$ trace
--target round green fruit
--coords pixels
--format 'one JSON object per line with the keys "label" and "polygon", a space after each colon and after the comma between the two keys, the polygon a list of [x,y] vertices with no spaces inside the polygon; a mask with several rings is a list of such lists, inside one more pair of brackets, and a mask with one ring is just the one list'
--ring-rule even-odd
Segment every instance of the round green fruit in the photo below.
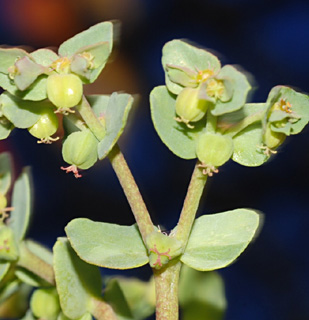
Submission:
{"label": "round green fruit", "polygon": [[196,147],[196,154],[199,160],[203,163],[211,166],[218,167],[222,165],[229,160],[233,153],[233,140],[229,137],[214,133],[204,133],[199,136]]}
{"label": "round green fruit", "polygon": [[176,106],[175,104],[176,114],[185,122],[195,122],[201,120],[205,115],[207,111],[209,103],[208,101],[200,99],[199,96],[199,88],[193,88],[187,87],[182,90],[176,99]]}
{"label": "round green fruit", "polygon": [[61,309],[60,308],[59,298],[57,292],[55,288],[46,288],[42,289],[38,289],[33,292],[31,299],[30,304],[32,312],[35,316],[41,319],[52,320],[56,320],[59,313]]}
{"label": "round green fruit", "polygon": [[40,113],[40,117],[38,121],[31,127],[27,130],[31,133],[30,134],[39,139],[46,139],[53,135],[57,130],[59,125],[57,116],[55,114],[53,109],[49,108],[44,108]]}
{"label": "round green fruit", "polygon": [[77,105],[80,101],[83,93],[83,89],[82,82],[79,77],[73,74],[52,74],[47,79],[47,95],[49,100],[57,107],[63,109],[68,109],[73,107]]}
{"label": "round green fruit", "polygon": [[98,141],[89,129],[85,130],[71,133],[64,142],[62,150],[63,157],[66,162],[70,164],[74,165],[78,168],[83,169],[87,169],[94,165],[97,160],[97,151]]}

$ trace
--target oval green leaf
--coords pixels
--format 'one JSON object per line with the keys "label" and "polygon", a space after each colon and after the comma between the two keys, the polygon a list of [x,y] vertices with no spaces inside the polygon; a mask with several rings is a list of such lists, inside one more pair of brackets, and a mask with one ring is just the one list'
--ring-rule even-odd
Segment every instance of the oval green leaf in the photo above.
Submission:
{"label": "oval green leaf", "polygon": [[5,195],[8,191],[10,187],[11,183],[12,173],[13,169],[12,166],[12,159],[10,154],[6,152],[0,154],[0,193],[4,194]]}
{"label": "oval green leaf", "polygon": [[66,316],[72,319],[80,318],[89,310],[91,303],[91,297],[100,297],[102,287],[100,271],[97,267],[90,265],[79,259],[79,258],[71,247],[66,238],[59,238],[53,248],[54,256],[54,267],[56,284],[62,310]]}
{"label": "oval green leaf", "polygon": [[12,207],[15,209],[11,212],[8,225],[13,231],[16,241],[20,241],[24,238],[29,222],[31,211],[32,204],[31,191],[30,170],[29,168],[25,168],[14,184],[12,196]]}
{"label": "oval green leaf", "polygon": [[194,128],[192,129],[187,128],[185,124],[177,122],[175,119],[176,116],[175,111],[175,104],[176,100],[175,96],[170,93],[165,86],[160,86],[153,89],[150,95],[150,101],[152,121],[157,132],[164,144],[176,155],[184,159],[192,159],[196,158],[195,148],[196,150],[196,140],[200,132],[204,129],[205,125],[204,120],[194,123]]}
{"label": "oval green leaf", "polygon": [[236,209],[236,210],[215,214],[202,216],[196,220],[193,226],[189,240],[185,251],[180,260],[190,267],[202,271],[209,271],[225,267],[234,261],[245,249],[253,238],[259,226],[259,214],[253,210],[245,209]]}
{"label": "oval green leaf", "polygon": [[149,261],[146,248],[136,225],[128,226],[123,226],[100,222],[94,222],[88,219],[82,218],[72,220],[66,227],[65,230],[69,240],[74,250],[76,251],[80,258],[89,263],[102,267],[114,269],[127,269],[139,267],[145,265]]}

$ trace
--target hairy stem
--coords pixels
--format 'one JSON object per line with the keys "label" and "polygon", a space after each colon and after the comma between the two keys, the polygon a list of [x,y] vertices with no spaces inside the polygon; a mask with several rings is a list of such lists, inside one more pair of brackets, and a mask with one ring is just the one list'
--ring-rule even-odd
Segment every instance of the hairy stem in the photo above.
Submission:
{"label": "hairy stem", "polygon": [[191,231],[192,226],[194,222],[196,214],[199,204],[207,179],[207,175],[204,175],[200,167],[199,169],[198,162],[194,169],[188,189],[187,193],[182,210],[178,223],[175,237],[186,245]]}
{"label": "hairy stem", "polygon": [[111,162],[113,168],[123,189],[132,211],[144,241],[145,242],[147,237],[150,233],[154,231],[154,226],[152,222],[148,211],[142,197],[137,185],[124,157],[119,148],[116,144],[109,154],[109,158]]}
{"label": "hairy stem", "polygon": [[55,277],[53,267],[49,264],[40,258],[31,251],[29,249],[23,242],[21,245],[20,256],[17,265],[26,269],[37,275],[41,278],[45,280],[49,283],[53,285],[55,285]]}
{"label": "hairy stem", "polygon": [[91,302],[91,312],[95,319],[100,320],[118,320],[118,318],[111,306],[102,300],[98,298],[92,297]]}
{"label": "hairy stem", "polygon": [[98,140],[101,141],[105,136],[105,129],[104,127],[94,113],[90,105],[84,95],[82,99],[82,100],[78,106],[76,106],[77,111],[78,111],[85,122],[89,128]]}
{"label": "hairy stem", "polygon": [[156,320],[178,320],[178,316],[179,312],[178,308],[178,289],[179,275],[181,267],[181,262],[178,261],[173,264],[169,264],[168,267],[159,270],[153,269],[154,273],[156,296]]}

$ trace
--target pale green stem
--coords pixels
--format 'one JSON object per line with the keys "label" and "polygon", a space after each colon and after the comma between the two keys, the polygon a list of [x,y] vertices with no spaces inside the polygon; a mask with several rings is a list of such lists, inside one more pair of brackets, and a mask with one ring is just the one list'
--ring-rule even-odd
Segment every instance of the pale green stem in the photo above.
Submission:
{"label": "pale green stem", "polygon": [[78,111],[85,122],[89,128],[95,136],[99,141],[103,140],[105,136],[105,129],[104,127],[94,113],[90,105],[84,95],[79,105],[76,106],[76,110]]}
{"label": "pale green stem", "polygon": [[127,164],[125,159],[118,146],[116,144],[109,154],[109,159],[121,185],[131,208],[138,226],[141,234],[145,243],[147,237],[150,233],[154,231],[154,226],[152,222],[148,211],[142,197],[137,185]]}
{"label": "pale green stem", "polygon": [[85,121],[83,121],[76,116],[76,114],[71,113],[66,116],[66,117],[71,123],[79,129],[82,130],[87,129],[87,127],[84,122]]}
{"label": "pale green stem", "polygon": [[23,242],[20,247],[20,256],[17,265],[26,269],[37,275],[41,278],[45,280],[52,285],[55,285],[55,277],[54,273],[53,266],[49,264],[40,258],[31,251],[28,248]]}
{"label": "pale green stem", "polygon": [[111,306],[102,300],[101,299],[92,297],[90,307],[92,315],[98,320],[117,320],[119,319],[115,313]]}
{"label": "pale green stem", "polygon": [[168,267],[157,270],[153,268],[154,274],[156,295],[156,320],[178,320],[179,315],[178,298],[178,289],[179,275],[182,263],[178,261],[171,264],[169,264]]}
{"label": "pale green stem", "polygon": [[192,226],[194,222],[196,214],[199,204],[207,179],[207,175],[203,174],[202,170],[198,166],[198,162],[194,169],[188,189],[180,217],[177,227],[175,237],[186,245],[191,231]]}

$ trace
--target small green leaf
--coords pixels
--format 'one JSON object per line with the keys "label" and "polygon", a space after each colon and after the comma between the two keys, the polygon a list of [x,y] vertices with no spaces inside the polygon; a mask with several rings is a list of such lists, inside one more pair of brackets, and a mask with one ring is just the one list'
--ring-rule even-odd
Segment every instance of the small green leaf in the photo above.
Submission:
{"label": "small green leaf", "polygon": [[101,95],[87,96],[88,101],[92,107],[94,112],[101,120],[105,125],[106,130],[106,134],[103,140],[99,142],[98,147],[98,155],[100,160],[107,156],[107,155],[116,143],[120,137],[125,127],[128,117],[130,111],[133,103],[133,97],[128,94],[121,94],[113,93],[110,97]]}
{"label": "small green leaf", "polygon": [[30,169],[26,167],[16,181],[14,185],[12,196],[12,207],[15,209],[11,212],[8,225],[13,231],[17,241],[21,241],[24,237],[28,226],[30,217],[32,204],[31,191],[31,186]]}
{"label": "small green leaf", "polygon": [[120,286],[117,280],[116,279],[112,279],[107,283],[104,294],[104,299],[113,309],[117,315],[119,319],[124,320],[136,319],[137,318],[133,317],[132,313],[124,295]]}
{"label": "small green leaf", "polygon": [[97,267],[90,265],[79,259],[67,240],[64,238],[59,238],[53,248],[54,256],[54,267],[56,283],[62,310],[67,317],[74,319],[81,317],[87,312],[90,307],[92,296],[99,297],[101,294],[102,285],[100,272]]}
{"label": "small green leaf", "polygon": [[23,242],[29,250],[41,259],[50,265],[54,264],[53,263],[53,256],[51,250],[47,248],[41,244],[32,240],[28,239],[24,241]]}
{"label": "small green leaf", "polygon": [[13,124],[6,118],[4,117],[0,117],[0,140],[4,140],[5,139],[9,136],[11,132],[14,128]]}
{"label": "small green leaf", "polygon": [[0,191],[4,196],[8,191],[9,189],[11,184],[12,174],[13,169],[12,166],[12,159],[10,154],[6,152],[0,154]]}
{"label": "small green leaf", "polygon": [[60,57],[53,51],[52,50],[43,48],[44,49],[39,49],[30,53],[30,55],[34,60],[37,63],[45,67],[47,67],[49,66]]}
{"label": "small green leaf", "polygon": [[109,49],[111,53],[113,42],[113,22],[103,22],[97,24],[82,32],[67,40],[61,44],[58,51],[61,56],[65,56],[70,57],[84,47],[107,41],[109,44]]}
{"label": "small green leaf", "polygon": [[234,261],[244,250],[253,238],[258,228],[259,222],[259,216],[255,211],[246,209],[236,209],[236,210],[215,214],[202,216],[196,220],[193,226],[189,240],[185,251],[180,260],[190,267],[202,271],[209,271],[225,267]]}
{"label": "small green leaf", "polygon": [[225,79],[232,83],[234,88],[233,93],[231,99],[225,102],[218,99],[213,110],[211,111],[213,115],[218,116],[223,114],[232,112],[240,109],[244,105],[246,101],[247,95],[251,87],[245,75],[237,70],[236,68],[230,65],[225,65],[221,70],[218,75],[217,79]]}
{"label": "small green leaf", "polygon": [[23,100],[17,97],[11,95],[7,92],[4,92],[0,97],[0,102],[2,105],[2,110],[5,117],[13,123],[15,127],[25,129],[23,128],[28,128],[32,126],[39,120],[40,116],[40,111],[44,108],[49,108],[53,105],[48,101],[44,101],[38,102]]}
{"label": "small green leaf", "polygon": [[15,293],[19,290],[20,286],[20,281],[17,279],[15,279],[5,284],[4,287],[1,288],[0,295],[0,304],[1,304]]}
{"label": "small green leaf", "polygon": [[136,278],[132,278],[117,277],[112,280],[117,281],[133,315],[135,320],[142,320],[152,315],[155,311],[156,298],[155,297],[155,285],[153,277],[147,282],[140,280]]}
{"label": "small green leaf", "polygon": [[[194,72],[196,72],[211,69],[215,73],[219,71],[221,66],[219,61],[217,57],[210,53],[205,50],[197,48],[183,41],[179,40],[173,40],[166,43],[163,48],[162,64],[165,71],[167,71],[165,75],[166,85],[169,91],[170,91],[174,94],[179,94],[183,87],[177,83],[179,81],[174,82],[171,80],[175,80],[175,74],[172,74],[170,78],[167,66],[170,65],[188,68]],[[175,71],[175,67],[173,70],[170,69],[170,71]]]}
{"label": "small green leaf", "polygon": [[144,265],[149,261],[146,248],[136,225],[128,226],[123,226],[100,222],[96,222],[83,218],[73,220],[66,226],[65,231],[72,246],[81,259],[91,264],[103,267],[115,269],[127,269],[139,267]]}
{"label": "small green leaf", "polygon": [[263,132],[262,124],[260,122],[256,122],[247,127],[238,134],[233,137],[234,147],[234,152],[232,158],[234,161],[242,165],[251,167],[260,166],[270,158],[264,152],[263,147],[262,149],[263,144],[262,140]]}
{"label": "small green leaf", "polygon": [[184,123],[180,123],[175,120],[176,115],[175,110],[176,97],[169,92],[165,86],[160,86],[153,89],[150,95],[150,99],[151,113],[154,126],[161,139],[168,148],[176,155],[184,159],[192,159],[196,158],[195,148],[196,150],[196,139],[198,138],[199,134],[205,127],[205,121],[202,120],[198,122],[194,123],[194,129],[189,129]]}
{"label": "small green leaf", "polygon": [[47,282],[42,279],[38,276],[31,272],[23,268],[20,268],[15,271],[15,275],[18,279],[24,283],[29,285],[32,287],[37,287],[50,286],[50,283]]}
{"label": "small green leaf", "polygon": [[45,69],[40,65],[36,63],[31,59],[27,56],[25,56],[17,61],[15,64],[16,68],[17,68],[17,72],[14,77],[14,81],[16,85],[19,90],[23,91],[29,87],[38,77],[39,76],[44,73]]}
{"label": "small green leaf", "polygon": [[216,320],[222,320],[227,306],[227,302],[225,296],[224,282],[221,276],[216,272],[201,272],[183,265],[180,276],[179,291],[179,301],[183,316],[183,320],[203,320],[207,319]]}

